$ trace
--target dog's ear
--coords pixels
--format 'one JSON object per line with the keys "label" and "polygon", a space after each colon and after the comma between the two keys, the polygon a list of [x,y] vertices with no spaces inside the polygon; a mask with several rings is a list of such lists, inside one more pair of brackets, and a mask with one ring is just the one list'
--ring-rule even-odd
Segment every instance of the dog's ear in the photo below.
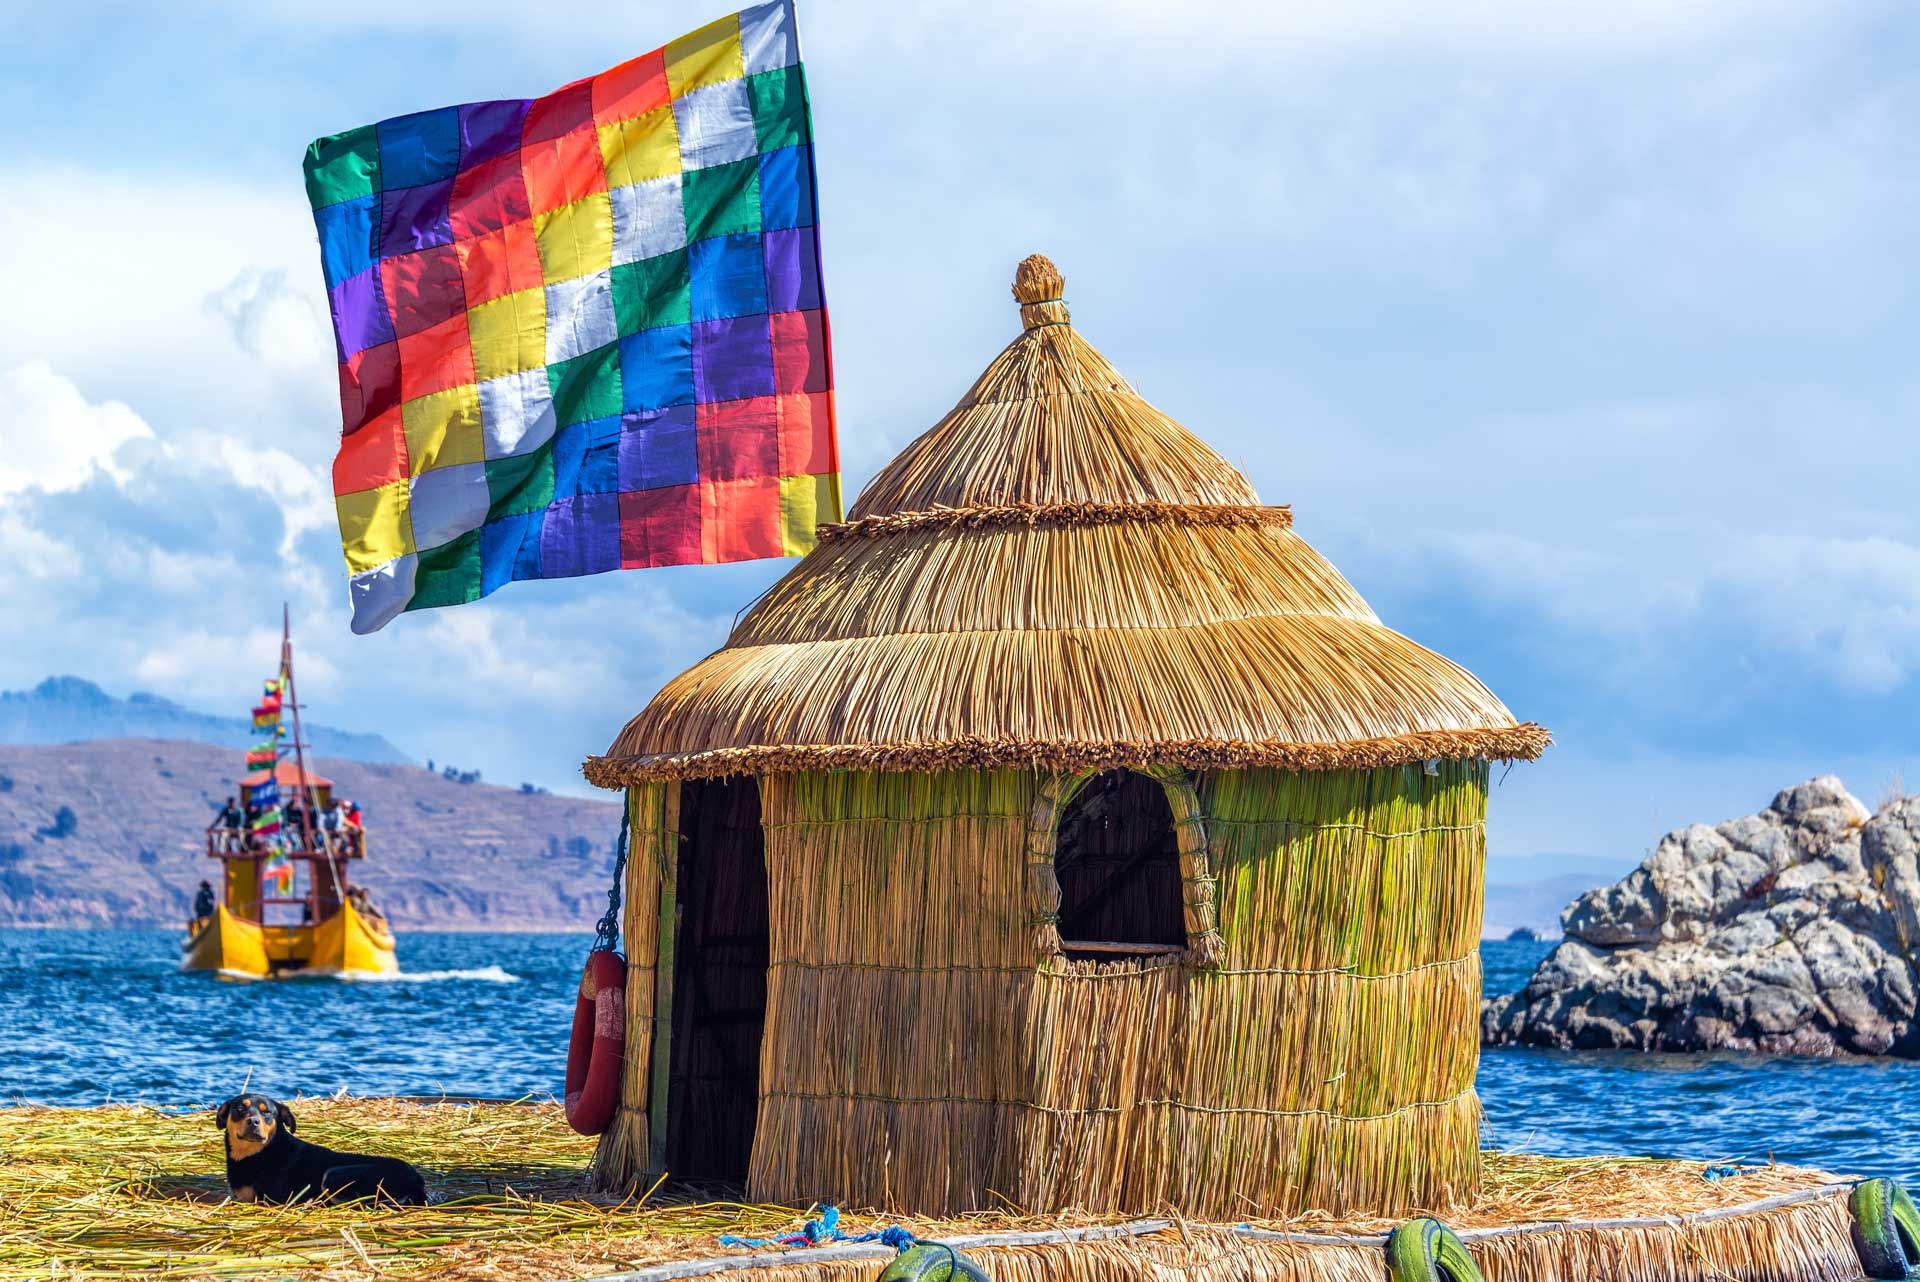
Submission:
{"label": "dog's ear", "polygon": [[279,1125],[289,1133],[296,1132],[296,1119],[288,1106],[284,1103],[276,1103],[276,1118]]}
{"label": "dog's ear", "polygon": [[216,1128],[224,1128],[226,1124],[235,1100],[229,1099],[221,1104],[217,1110],[214,1122]]}

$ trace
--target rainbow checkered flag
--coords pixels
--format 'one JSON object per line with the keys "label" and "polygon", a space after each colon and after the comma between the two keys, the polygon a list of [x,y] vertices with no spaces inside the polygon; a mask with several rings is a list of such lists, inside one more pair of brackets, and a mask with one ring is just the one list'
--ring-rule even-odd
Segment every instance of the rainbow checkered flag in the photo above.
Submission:
{"label": "rainbow checkered flag", "polygon": [[402,611],[474,601],[512,580],[569,577],[617,569],[801,555],[841,512],[827,317],[822,298],[810,117],[791,4],[781,0],[730,15],[655,51],[538,99],[483,102],[404,116],[315,141],[304,163],[338,345],[344,434],[333,477],[357,634],[376,630]]}

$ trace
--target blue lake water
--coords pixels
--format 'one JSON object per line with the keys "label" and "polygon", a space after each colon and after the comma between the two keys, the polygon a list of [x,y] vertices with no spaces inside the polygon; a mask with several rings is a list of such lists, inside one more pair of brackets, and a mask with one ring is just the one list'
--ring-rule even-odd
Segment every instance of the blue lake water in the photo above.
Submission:
{"label": "blue lake water", "polygon": [[[177,972],[177,940],[173,932],[0,930],[0,1099],[88,1105],[111,1099],[177,1105],[215,1101],[240,1089],[243,1081],[271,1093],[550,1095],[561,1085],[574,990],[589,936],[408,934],[401,941],[402,978],[377,982],[313,980],[245,984]],[[1745,1055],[1686,1056],[1498,1049],[1484,1054],[1478,1081],[1493,1145],[1559,1155],[1631,1153],[1755,1161],[1778,1160],[1920,1181],[1920,1158],[1907,1148],[1920,1124],[1920,1062],[1811,1060]],[[1489,992],[1517,989],[1550,944],[1490,943],[1483,948]]]}

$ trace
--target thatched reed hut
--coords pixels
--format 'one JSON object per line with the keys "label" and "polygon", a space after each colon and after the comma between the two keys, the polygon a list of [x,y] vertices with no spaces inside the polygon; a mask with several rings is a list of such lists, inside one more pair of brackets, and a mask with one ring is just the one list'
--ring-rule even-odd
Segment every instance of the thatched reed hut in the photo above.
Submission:
{"label": "thatched reed hut", "polygon": [[847,519],[741,618],[725,646],[668,684],[586,771],[596,785],[627,789],[634,836],[625,903],[630,1043],[622,1106],[595,1159],[600,1184],[623,1188],[650,1171],[745,1179],[755,1199],[832,1199],[933,1213],[997,1206],[1139,1212],[1171,1206],[1195,1217],[1433,1206],[1473,1193],[1478,1179],[1478,952],[1489,761],[1538,756],[1549,740],[1460,667],[1391,630],[1225,459],[1144,400],[1073,328],[1053,264],[1036,255],[1016,275],[1022,330],[953,410],[872,479]]}

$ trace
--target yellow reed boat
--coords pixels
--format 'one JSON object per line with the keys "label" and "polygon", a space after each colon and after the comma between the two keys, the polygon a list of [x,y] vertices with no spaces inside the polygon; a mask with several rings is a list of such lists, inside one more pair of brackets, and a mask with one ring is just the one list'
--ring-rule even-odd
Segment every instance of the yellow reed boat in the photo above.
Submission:
{"label": "yellow reed boat", "polygon": [[[354,806],[336,800],[332,781],[306,769],[293,681],[291,644],[283,623],[281,666],[254,712],[256,731],[266,737],[247,754],[252,772],[240,781],[237,806],[228,808],[206,831],[207,855],[220,862],[220,892],[204,881],[183,944],[182,969],[213,971],[230,978],[267,978],[293,972],[371,977],[399,972],[393,931],[362,888],[351,881],[349,868],[366,857],[366,835]],[[282,748],[283,717],[292,721],[291,742]]]}
{"label": "yellow reed boat", "polygon": [[215,971],[233,978],[263,978],[294,970],[328,974],[373,976],[398,973],[394,935],[378,917],[363,914],[349,901],[317,926],[293,925],[268,926],[236,916],[223,904],[216,904],[213,915],[190,922],[182,969]]}

